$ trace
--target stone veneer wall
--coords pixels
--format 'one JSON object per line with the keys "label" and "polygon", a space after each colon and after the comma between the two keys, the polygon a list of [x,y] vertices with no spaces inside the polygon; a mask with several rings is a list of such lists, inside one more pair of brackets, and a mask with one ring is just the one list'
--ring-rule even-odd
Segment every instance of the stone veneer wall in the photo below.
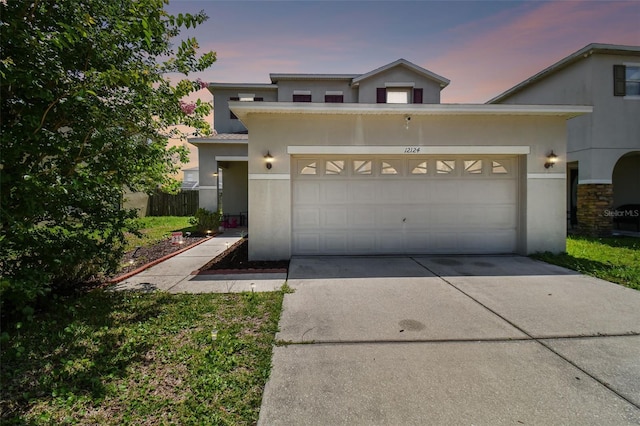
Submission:
{"label": "stone veneer wall", "polygon": [[577,211],[578,227],[577,232],[582,235],[595,236],[604,236],[611,235],[612,229],[612,217],[605,212],[613,209],[613,184],[579,184],[577,196]]}

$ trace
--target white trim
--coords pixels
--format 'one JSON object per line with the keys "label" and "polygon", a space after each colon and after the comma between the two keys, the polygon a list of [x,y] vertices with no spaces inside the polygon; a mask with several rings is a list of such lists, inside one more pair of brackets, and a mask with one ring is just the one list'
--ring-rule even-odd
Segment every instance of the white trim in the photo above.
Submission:
{"label": "white trim", "polygon": [[411,87],[411,88],[415,87],[415,82],[385,82],[385,87],[398,88],[406,88]]}
{"label": "white trim", "polygon": [[316,155],[336,154],[351,155],[374,155],[383,154],[406,155],[410,156],[419,155],[446,154],[460,155],[471,154],[517,155],[525,155],[530,153],[530,146],[403,146],[288,146],[287,151],[288,155],[305,155],[309,154]]}
{"label": "white trim", "polygon": [[219,188],[216,186],[199,186],[199,189],[211,190],[215,190]]}
{"label": "white trim", "polygon": [[294,90],[293,93],[295,95],[311,95],[311,91],[309,90]]}
{"label": "white trim", "polygon": [[578,183],[579,184],[612,184],[612,179],[587,179],[583,180],[579,180]]}
{"label": "white trim", "polygon": [[531,173],[527,174],[527,179],[566,179],[566,174],[564,173]]}
{"label": "white trim", "polygon": [[624,100],[640,100],[640,96],[636,95],[628,95],[623,97]]}
{"label": "white trim", "polygon": [[291,178],[289,174],[270,174],[267,173],[263,174],[249,174],[248,176],[249,180],[290,180]]}
{"label": "white trim", "polygon": [[509,105],[463,104],[393,104],[323,103],[275,102],[249,102],[229,101],[229,108],[241,119],[250,113],[291,114],[331,114],[384,115],[441,116],[489,116],[493,115],[506,116],[556,116],[570,118],[593,112],[593,106],[563,105]]}
{"label": "white trim", "polygon": [[343,95],[343,91],[325,91],[325,95],[335,95],[333,96],[339,95]]}
{"label": "white trim", "polygon": [[248,156],[227,156],[221,155],[223,156],[215,156],[215,160],[218,161],[248,161]]}

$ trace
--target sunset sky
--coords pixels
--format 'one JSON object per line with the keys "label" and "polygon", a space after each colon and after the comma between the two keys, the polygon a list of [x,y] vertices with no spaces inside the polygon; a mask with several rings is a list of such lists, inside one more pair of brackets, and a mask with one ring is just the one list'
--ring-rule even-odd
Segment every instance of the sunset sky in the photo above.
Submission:
{"label": "sunset sky", "polygon": [[[640,45],[640,1],[587,1],[571,0],[537,1],[253,1],[171,0],[166,9],[170,14],[206,12],[210,19],[197,29],[185,30],[180,36],[197,38],[202,52],[217,51],[217,61],[208,71],[189,76],[209,82],[228,83],[270,83],[269,73],[365,73],[399,59],[403,58],[451,80],[451,84],[441,92],[441,103],[483,103],[568,55],[591,43]],[[213,96],[205,89],[190,97],[211,101]],[[192,147],[192,158],[188,166],[197,165],[196,147]]]}
{"label": "sunset sky", "polygon": [[[269,73],[365,73],[400,58],[404,58],[451,80],[451,84],[442,91],[442,103],[482,103],[566,56],[593,42],[632,45],[640,45],[640,1],[405,1],[200,1],[172,0],[167,8],[168,13],[195,13],[203,9],[210,19],[195,30],[185,30],[182,35],[197,38],[202,51],[216,50],[218,60],[209,70],[194,76],[210,82],[269,83]],[[211,100],[211,96],[204,90],[201,98]]]}

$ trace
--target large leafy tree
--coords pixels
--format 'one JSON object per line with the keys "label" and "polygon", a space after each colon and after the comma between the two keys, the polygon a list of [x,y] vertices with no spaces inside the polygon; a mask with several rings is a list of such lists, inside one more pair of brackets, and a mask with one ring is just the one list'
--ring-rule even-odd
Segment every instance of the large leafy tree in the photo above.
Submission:
{"label": "large leafy tree", "polygon": [[[202,82],[187,80],[189,74],[209,68],[215,60],[215,52],[199,54],[196,40],[187,38],[176,42],[180,30],[202,24],[207,18],[204,13],[169,15],[163,9],[168,0],[7,0],[0,3],[0,98],[1,106],[0,197],[0,293],[5,311],[26,306],[60,285],[78,283],[97,273],[113,269],[121,255],[124,232],[133,212],[120,208],[123,191],[148,191],[159,186],[172,186],[171,174],[186,155],[184,149],[167,147],[171,126],[184,123],[205,133],[209,129],[205,119],[212,107],[207,103],[185,104],[181,99],[204,86]],[[172,83],[166,76],[177,72],[185,79]]]}

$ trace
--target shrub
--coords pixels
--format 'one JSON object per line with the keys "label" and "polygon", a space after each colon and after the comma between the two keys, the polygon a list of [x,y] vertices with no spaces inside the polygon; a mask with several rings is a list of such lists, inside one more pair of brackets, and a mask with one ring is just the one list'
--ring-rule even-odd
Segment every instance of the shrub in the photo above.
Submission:
{"label": "shrub", "polygon": [[206,233],[209,231],[213,232],[217,231],[221,221],[220,218],[221,215],[220,212],[212,212],[203,208],[199,208],[196,212],[194,217],[190,218],[190,223],[195,226],[199,232]]}

